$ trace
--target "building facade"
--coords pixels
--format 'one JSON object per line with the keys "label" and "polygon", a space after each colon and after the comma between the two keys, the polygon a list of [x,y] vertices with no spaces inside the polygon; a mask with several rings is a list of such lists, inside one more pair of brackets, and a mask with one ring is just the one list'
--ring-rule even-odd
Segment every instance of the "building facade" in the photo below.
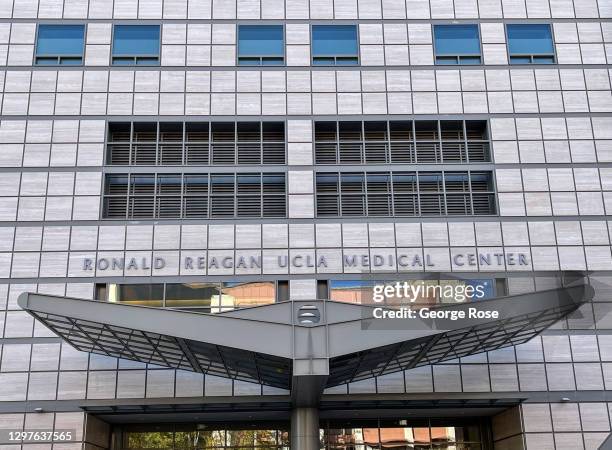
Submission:
{"label": "building facade", "polygon": [[[583,278],[595,291],[593,299],[525,343],[443,360],[338,382],[324,388],[318,413],[321,448],[570,449],[597,449],[610,434],[612,417],[612,233],[607,218],[612,210],[612,0],[59,0],[0,0],[0,327],[0,449],[182,449],[290,447],[291,395],[277,384],[191,371],[161,360],[131,361],[124,338],[115,336],[127,358],[116,358],[101,345],[90,352],[77,350],[17,305],[18,296],[26,292],[120,304],[178,309],[222,315],[239,309],[280,303],[326,300],[359,305],[371,300],[375,284],[408,280],[420,286],[454,286],[450,300],[438,291],[418,297],[420,304],[448,303],[468,286],[481,286],[487,299],[565,288],[567,279]],[[51,438],[12,435],[23,430],[65,433]]]}

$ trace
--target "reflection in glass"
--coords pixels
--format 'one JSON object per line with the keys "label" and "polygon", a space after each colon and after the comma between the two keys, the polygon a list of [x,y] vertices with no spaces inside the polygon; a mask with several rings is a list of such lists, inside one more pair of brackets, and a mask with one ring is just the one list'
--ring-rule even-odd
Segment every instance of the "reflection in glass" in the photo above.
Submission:
{"label": "reflection in glass", "polygon": [[[406,450],[413,449],[480,450],[482,447],[481,423],[456,419],[451,420],[450,419],[399,419],[343,420],[321,421],[320,434],[321,449],[330,450]],[[288,424],[283,425],[266,423],[248,425],[236,423],[223,428],[218,424],[212,426],[205,424],[149,425],[129,425],[125,427],[123,435],[123,449],[128,450],[166,449],[171,450],[265,450],[289,450],[289,439]]]}
{"label": "reflection in glass", "polygon": [[120,285],[116,284],[111,284],[109,287],[109,302],[117,302],[134,305],[155,307],[159,307],[163,306],[163,300],[164,284],[124,284]]}
{"label": "reflection in glass", "polygon": [[276,283],[272,281],[232,282],[217,282],[150,284],[108,284],[108,295],[100,298],[108,298],[108,302],[118,302],[135,305],[159,307],[182,308],[197,308],[201,312],[214,313],[275,303],[276,299]]}
{"label": "reflection in glass", "polygon": [[214,298],[211,304],[211,312],[218,312],[240,308],[251,307],[275,303],[275,286],[274,282],[254,281],[256,282],[222,282],[221,295]]}
{"label": "reflection in glass", "polygon": [[210,307],[212,299],[219,297],[219,285],[216,283],[187,283],[183,284],[177,283],[166,284],[166,307]]}
{"label": "reflection in glass", "polygon": [[330,288],[329,299],[335,301],[348,303],[365,304],[371,304],[373,301],[373,293],[374,281],[356,280],[330,280],[329,284]]}
{"label": "reflection in glass", "polygon": [[[326,441],[330,449],[355,449],[356,445],[363,449],[362,445],[367,443],[364,436],[364,429],[360,428],[330,428],[327,433]],[[376,446],[378,442],[377,429],[375,429],[376,433],[376,437],[374,440],[373,436],[368,436]]]}
{"label": "reflection in glass", "polygon": [[226,434],[225,430],[199,430],[199,435],[200,439],[198,448],[221,447],[225,445],[226,441]]}
{"label": "reflection in glass", "polygon": [[254,444],[255,430],[227,430],[227,445],[234,447],[252,447]]}
{"label": "reflection in glass", "polygon": [[255,446],[273,446],[277,445],[277,434],[276,430],[255,430]]}
{"label": "reflection in glass", "polygon": [[182,450],[193,450],[199,448],[200,444],[200,434],[196,431],[176,431],[174,438],[175,442],[174,444],[176,448],[180,448]]}
{"label": "reflection in glass", "polygon": [[380,435],[381,446],[383,449],[406,448],[406,446],[411,445],[415,443],[413,428],[409,427],[404,427],[382,428],[381,426]]}
{"label": "reflection in glass", "polygon": [[160,431],[156,432],[146,431],[133,431],[124,434],[124,440],[127,448],[134,449],[140,449],[144,450],[149,449],[173,449],[173,432],[169,431]]}

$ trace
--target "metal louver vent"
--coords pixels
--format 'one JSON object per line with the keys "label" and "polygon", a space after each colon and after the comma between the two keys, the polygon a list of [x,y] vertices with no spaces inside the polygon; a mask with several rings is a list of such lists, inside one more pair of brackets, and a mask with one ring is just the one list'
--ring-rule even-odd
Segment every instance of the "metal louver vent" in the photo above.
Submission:
{"label": "metal louver vent", "polygon": [[235,209],[234,207],[235,203],[233,197],[227,196],[213,195],[210,200],[211,204],[210,210],[211,218],[231,218],[235,216]]}
{"label": "metal louver vent", "polygon": [[131,162],[132,165],[155,165],[157,160],[157,148],[155,142],[151,143],[141,142],[133,142],[131,150],[132,153]]}
{"label": "metal louver vent", "polygon": [[277,218],[286,217],[287,214],[285,197],[280,195],[263,195],[263,217],[275,217]]}
{"label": "metal louver vent", "polygon": [[365,162],[368,164],[384,163],[388,162],[388,156],[389,150],[388,145],[384,142],[371,142],[365,141]]}
{"label": "metal louver vent", "polygon": [[262,198],[258,195],[245,195],[237,198],[237,217],[257,217],[261,215],[262,202]]}
{"label": "metal louver vent", "polygon": [[105,217],[109,218],[118,219],[126,219],[127,201],[127,197],[118,197],[106,196],[104,200],[104,205]]}
{"label": "metal louver vent", "polygon": [[492,180],[492,172],[484,171],[473,172],[463,171],[418,172],[395,172],[331,173],[321,172],[316,174],[316,201],[317,217],[354,217],[359,216],[384,217],[395,216],[400,217],[415,216],[466,215],[489,215],[496,214],[495,196]]}
{"label": "metal louver vent", "polygon": [[341,122],[315,122],[315,160],[317,164],[328,164],[332,165],[343,164],[437,164],[442,163],[463,164],[471,162],[490,162],[487,123],[483,121],[444,121],[437,121]]}
{"label": "metal louver vent", "polygon": [[164,143],[159,144],[159,160],[161,165],[183,165],[183,146],[181,142],[173,143]]}
{"label": "metal louver vent", "polygon": [[442,215],[445,213],[444,208],[443,196],[439,194],[421,194],[419,200],[420,211],[421,215]]}
{"label": "metal louver vent", "polygon": [[366,216],[366,208],[365,195],[361,194],[349,194],[347,195],[343,195],[341,199],[341,211],[343,216]]}
{"label": "metal louver vent", "polygon": [[109,123],[106,163],[110,165],[139,165],[143,166],[170,165],[176,166],[237,165],[286,164],[285,126],[284,122],[151,122],[116,123]]}
{"label": "metal louver vent", "polygon": [[340,216],[339,205],[339,197],[326,196],[318,195],[316,203],[317,207],[317,215],[321,217],[328,216]]}
{"label": "metal louver vent", "polygon": [[285,173],[273,174],[249,173],[251,174],[163,174],[141,174],[107,175],[105,181],[103,208],[103,217],[113,219],[192,218],[241,218],[286,217],[287,203]]}
{"label": "metal louver vent", "polygon": [[238,164],[245,165],[251,165],[260,164],[262,159],[261,152],[261,142],[238,142]]}
{"label": "metal louver vent", "polygon": [[268,142],[264,141],[262,144],[262,151],[263,159],[262,163],[267,165],[274,164],[285,164],[285,145],[284,140],[281,142]]}
{"label": "metal louver vent", "polygon": [[392,141],[390,144],[390,163],[395,164],[411,164],[415,162],[415,157],[414,144],[409,141]]}
{"label": "metal louver vent", "polygon": [[434,141],[429,142],[425,141],[417,141],[416,146],[416,161],[419,163],[435,163],[441,161],[441,147],[439,143]]}
{"label": "metal louver vent", "polygon": [[209,146],[208,142],[187,142],[185,145],[185,165],[209,165]]}
{"label": "metal louver vent", "polygon": [[125,143],[108,143],[108,157],[110,165],[130,165],[130,143],[129,142]]}
{"label": "metal louver vent", "polygon": [[214,141],[211,143],[212,157],[212,165],[235,165],[236,161],[236,154],[235,142],[230,142]]}

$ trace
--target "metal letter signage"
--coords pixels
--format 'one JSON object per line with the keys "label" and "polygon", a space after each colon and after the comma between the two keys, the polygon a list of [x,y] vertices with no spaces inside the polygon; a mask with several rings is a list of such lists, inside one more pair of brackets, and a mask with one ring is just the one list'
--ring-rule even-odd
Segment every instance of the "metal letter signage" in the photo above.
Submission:
{"label": "metal letter signage", "polygon": [[[333,257],[325,255],[315,256],[315,252],[310,253],[285,255],[264,259],[259,255],[232,253],[224,254],[208,257],[204,251],[202,255],[184,257],[171,261],[163,257],[113,258],[83,258],[80,270],[87,272],[96,270],[99,274],[119,270],[131,271],[152,269],[153,271],[179,269],[193,270],[236,269],[261,269],[265,266],[278,269],[290,267],[316,269],[329,267]],[[409,253],[397,253],[391,248],[388,253],[367,254],[369,253],[342,254],[339,264],[346,268],[362,268],[366,270],[374,268],[385,268],[391,270],[398,268],[411,268],[417,270],[436,270],[440,267],[446,267],[449,261],[442,261],[440,255],[419,252]],[[530,265],[530,259],[528,254],[516,252],[478,252],[454,253],[451,249],[450,260],[451,265],[458,269],[473,267],[503,268],[505,266],[522,266],[527,269]]]}

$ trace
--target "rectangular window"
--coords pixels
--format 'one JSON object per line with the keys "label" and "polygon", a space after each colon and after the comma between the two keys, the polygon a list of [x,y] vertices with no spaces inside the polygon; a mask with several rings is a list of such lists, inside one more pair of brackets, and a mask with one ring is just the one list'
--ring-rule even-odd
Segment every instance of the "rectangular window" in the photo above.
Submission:
{"label": "rectangular window", "polygon": [[96,300],[103,301],[107,301],[108,299],[107,285],[103,283],[96,283],[95,286],[94,299]]}
{"label": "rectangular window", "polygon": [[[329,289],[328,298],[333,301],[345,303],[366,304],[373,304],[373,291],[376,281],[372,280],[352,280],[328,280]],[[377,283],[384,284],[385,282],[381,281]]]}
{"label": "rectangular window", "polygon": [[206,283],[204,282],[192,284],[185,283],[183,284],[166,284],[165,299],[165,306],[175,308],[191,308],[195,307],[202,308],[209,308],[214,301],[219,298],[219,283]]}
{"label": "rectangular window", "polygon": [[35,58],[35,65],[79,65],[83,63],[84,36],[85,29],[85,25],[39,25],[37,35]]}
{"label": "rectangular window", "polygon": [[219,298],[217,306],[219,312],[229,310],[245,308],[275,303],[276,294],[275,283],[271,281],[243,281],[229,281],[221,283],[221,295]]}
{"label": "rectangular window", "polygon": [[113,33],[112,65],[155,65],[159,63],[160,43],[160,27],[157,25],[115,25]]}
{"label": "rectangular window", "polygon": [[507,29],[508,46],[510,61],[511,64],[551,64],[555,63],[555,56],[551,28],[549,24],[508,24]]}
{"label": "rectangular window", "polygon": [[467,64],[481,64],[481,54],[479,32],[478,25],[468,25],[434,25],[434,38],[435,46],[436,64],[446,65]]}
{"label": "rectangular window", "polygon": [[[164,307],[182,309],[196,309],[201,312],[212,313],[218,313],[243,308],[272,304],[277,301],[277,284],[273,281],[233,281],[217,282],[150,284],[100,284],[103,288],[109,292],[108,298],[99,298],[99,300],[118,303],[155,307]],[[252,261],[247,260],[246,264],[261,264],[260,260],[256,258]],[[279,280],[278,284],[288,283]],[[120,264],[126,264],[123,260]]]}
{"label": "rectangular window", "polygon": [[284,173],[196,174],[139,174],[120,174],[107,175],[105,180],[103,217],[113,219],[194,218],[259,218],[268,217],[277,218],[286,216],[286,186]]}
{"label": "rectangular window", "polygon": [[164,284],[110,284],[108,291],[108,302],[154,307],[159,307],[163,306],[163,298]]}
{"label": "rectangular window", "polygon": [[359,52],[358,48],[357,29],[356,25],[312,25],[312,61],[313,65],[357,65]]}
{"label": "rectangular window", "polygon": [[284,62],[284,31],[282,25],[239,25],[238,32],[238,61],[239,65],[253,65],[257,66],[266,65],[282,65]]}
{"label": "rectangular window", "polygon": [[491,172],[485,171],[472,172],[464,171],[421,171],[413,172],[396,171],[392,172],[362,172],[316,173],[316,208],[318,217],[376,217],[457,216],[491,215],[496,214],[495,195]]}
{"label": "rectangular window", "polygon": [[[205,426],[193,424],[179,424],[129,425],[124,426],[122,436],[122,448],[127,450],[184,448],[185,449],[218,450],[239,448],[243,450],[256,450],[262,448],[269,450],[281,450],[288,447],[289,431],[282,425],[263,422],[256,427],[250,426],[216,424],[212,423]],[[216,373],[220,373],[214,367],[210,367]],[[174,354],[167,352],[166,357]],[[271,428],[277,425],[279,429]]]}

